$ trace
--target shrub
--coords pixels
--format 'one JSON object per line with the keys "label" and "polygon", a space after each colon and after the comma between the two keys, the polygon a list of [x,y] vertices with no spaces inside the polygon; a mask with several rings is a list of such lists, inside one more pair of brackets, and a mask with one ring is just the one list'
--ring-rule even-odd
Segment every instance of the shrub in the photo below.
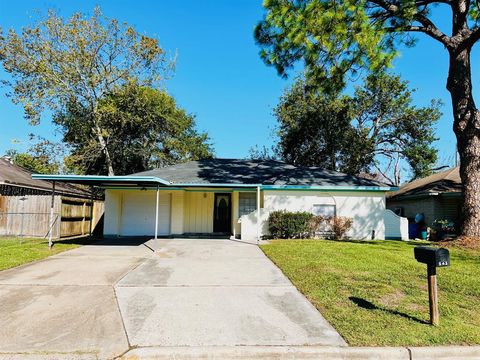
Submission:
{"label": "shrub", "polygon": [[269,232],[273,238],[285,239],[292,238],[309,238],[312,234],[310,221],[314,215],[308,212],[290,212],[283,210],[279,211],[274,211],[270,213],[268,221],[269,225]]}
{"label": "shrub", "polygon": [[339,240],[339,239],[343,239],[345,234],[350,230],[353,224],[353,219],[351,218],[338,216],[334,216],[333,218],[332,216],[332,228],[334,235],[334,239]]}
{"label": "shrub", "polygon": [[338,216],[312,216],[309,222],[309,226],[311,234],[322,233],[327,234],[327,238],[331,238],[337,240],[343,239],[345,235],[351,228],[353,224],[353,220],[351,218]]}

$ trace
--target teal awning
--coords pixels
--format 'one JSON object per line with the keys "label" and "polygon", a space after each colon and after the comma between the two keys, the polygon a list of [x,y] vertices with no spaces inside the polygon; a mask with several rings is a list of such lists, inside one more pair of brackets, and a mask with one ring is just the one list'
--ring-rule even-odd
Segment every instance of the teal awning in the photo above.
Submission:
{"label": "teal awning", "polygon": [[169,182],[160,178],[151,176],[113,176],[91,175],[56,175],[36,174],[32,174],[32,179],[51,181],[56,181],[69,183],[86,185],[102,187],[111,186],[134,187],[159,186],[167,186],[171,184]]}

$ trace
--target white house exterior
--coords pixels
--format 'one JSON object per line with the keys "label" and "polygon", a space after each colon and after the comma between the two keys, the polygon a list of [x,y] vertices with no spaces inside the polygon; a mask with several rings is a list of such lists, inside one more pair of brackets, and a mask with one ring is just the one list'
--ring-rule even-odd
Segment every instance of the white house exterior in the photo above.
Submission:
{"label": "white house exterior", "polygon": [[[76,176],[62,177],[62,181],[88,183],[105,188],[105,203],[104,236],[152,236],[221,235],[253,241],[268,233],[267,215],[273,210],[306,211],[316,214],[332,214],[353,218],[353,225],[347,236],[356,239],[385,239],[385,194],[391,187],[369,180],[313,167],[297,167],[276,161],[264,161],[225,159],[210,159],[190,162],[131,175],[110,177]],[[43,179],[56,180],[55,176],[43,175]]]}

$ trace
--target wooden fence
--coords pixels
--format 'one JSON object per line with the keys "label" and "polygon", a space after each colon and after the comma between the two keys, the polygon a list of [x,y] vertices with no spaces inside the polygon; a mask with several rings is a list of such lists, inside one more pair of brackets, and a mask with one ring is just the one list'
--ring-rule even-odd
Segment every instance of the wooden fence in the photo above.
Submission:
{"label": "wooden fence", "polygon": [[[28,195],[24,196],[0,196],[0,236],[46,237],[50,230],[50,214],[51,196],[45,195]],[[95,200],[92,207],[91,199],[75,198],[56,195],[54,199],[54,217],[55,221],[51,230],[54,238],[75,236],[89,234],[90,222],[92,223],[92,231],[97,226],[104,212],[104,202]]]}

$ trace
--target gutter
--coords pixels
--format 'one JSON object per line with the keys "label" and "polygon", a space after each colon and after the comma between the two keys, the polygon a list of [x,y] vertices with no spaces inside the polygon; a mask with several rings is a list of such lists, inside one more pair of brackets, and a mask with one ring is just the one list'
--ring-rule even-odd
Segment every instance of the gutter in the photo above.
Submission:
{"label": "gutter", "polygon": [[389,197],[387,197],[387,200],[392,201],[398,201],[416,199],[428,198],[432,196],[456,197],[461,196],[461,192],[459,191],[455,191],[453,192],[434,192],[418,194],[404,195],[397,195]]}
{"label": "gutter", "polygon": [[264,190],[292,190],[315,191],[376,191],[380,192],[393,191],[398,190],[398,187],[378,186],[329,186],[291,185],[263,185],[262,188]]}

